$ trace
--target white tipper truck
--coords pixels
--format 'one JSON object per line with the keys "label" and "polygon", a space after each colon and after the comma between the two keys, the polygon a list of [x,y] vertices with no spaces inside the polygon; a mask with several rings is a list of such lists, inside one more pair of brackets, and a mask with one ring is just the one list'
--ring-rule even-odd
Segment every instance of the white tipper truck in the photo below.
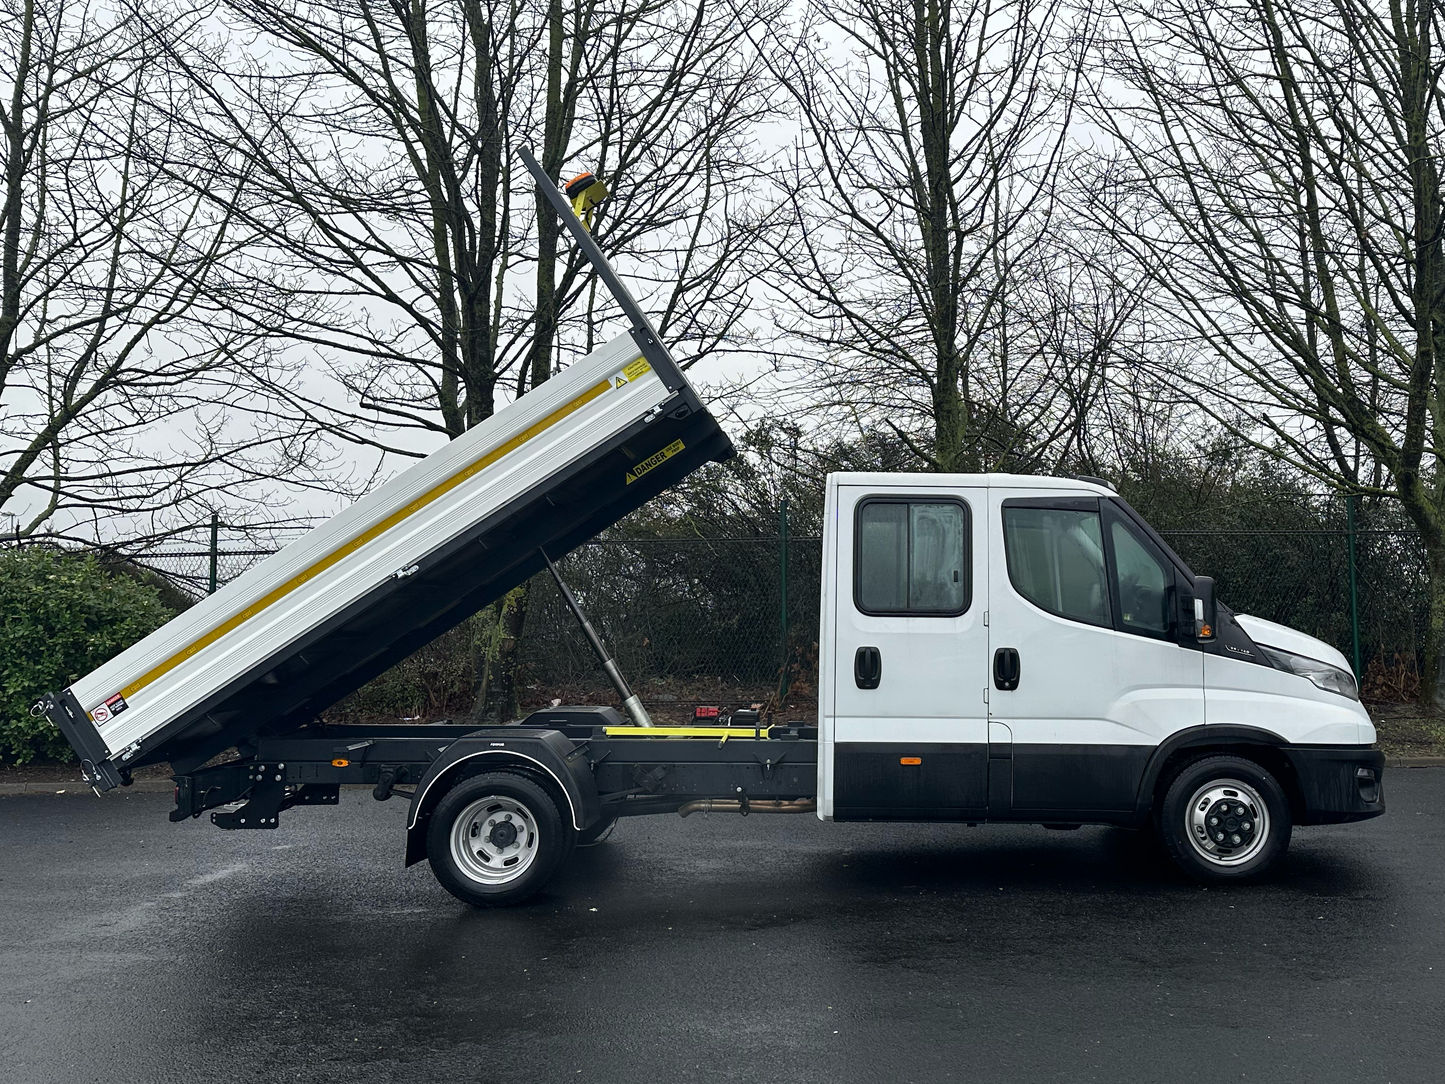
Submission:
{"label": "white tipper truck", "polygon": [[527,164],[632,328],[244,574],[43,704],[98,790],[127,784],[134,767],[168,761],[176,779],[174,821],[207,813],[223,829],[275,829],[285,809],[337,803],[341,784],[370,784],[379,800],[410,788],[406,864],[428,860],[442,886],[476,906],[520,903],[543,887],[578,843],[594,840],[620,817],[663,812],[816,813],[819,819],[1039,823],[1062,830],[1095,823],[1155,832],[1183,871],[1206,883],[1253,880],[1280,860],[1295,826],[1363,820],[1383,813],[1383,758],[1345,658],[1323,642],[1278,624],[1231,613],[1147,524],[1101,480],[1000,475],[831,474],[826,486],[817,725],[775,725],[755,712],[737,712],[717,726],[655,727],[564,585],[557,580],[624,706],[548,708],[511,725],[327,725],[320,715],[340,698],[530,577],[705,463],[733,455],[731,444],[557,189],[526,155]]}

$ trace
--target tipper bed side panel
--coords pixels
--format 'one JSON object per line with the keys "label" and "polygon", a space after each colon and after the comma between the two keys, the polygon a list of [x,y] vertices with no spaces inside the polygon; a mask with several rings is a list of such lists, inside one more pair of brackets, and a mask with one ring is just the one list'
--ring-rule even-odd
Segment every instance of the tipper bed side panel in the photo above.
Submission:
{"label": "tipper bed side panel", "polygon": [[540,549],[557,559],[707,462],[733,455],[732,445],[686,384],[672,395],[655,383],[660,409],[640,409],[622,429],[593,439],[586,431],[587,415],[579,411],[570,438],[582,453],[473,522],[445,530],[446,540],[352,598],[324,618],[297,632],[243,671],[229,673],[202,697],[120,750],[103,738],[73,691],[95,698],[95,674],[46,701],[47,711],[83,758],[102,771],[86,773],[103,785],[116,785],[120,769],[167,759],[182,772],[259,733],[281,733],[303,724],[377,674],[473,614],[544,567]]}
{"label": "tipper bed side panel", "polygon": [[731,443],[708,414],[700,412],[666,426],[654,425],[648,439],[665,435],[664,445],[681,438],[688,448],[631,486],[623,481],[633,460],[623,440],[616,440],[562,485],[549,484],[474,528],[426,562],[418,574],[386,583],[268,664],[264,673],[245,676],[230,690],[221,690],[210,707],[202,705],[177,721],[144,756],[145,761],[165,759],[180,767],[206,760],[262,727],[273,734],[306,724],[331,705],[545,568],[539,550],[556,557],[569,552],[710,460],[724,458],[732,452]]}

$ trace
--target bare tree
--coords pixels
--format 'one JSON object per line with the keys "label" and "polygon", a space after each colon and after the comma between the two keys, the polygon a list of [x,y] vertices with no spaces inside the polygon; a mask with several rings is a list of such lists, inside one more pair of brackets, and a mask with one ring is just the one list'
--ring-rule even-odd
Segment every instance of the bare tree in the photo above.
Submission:
{"label": "bare tree", "polygon": [[453,437],[556,368],[556,351],[587,346],[612,312],[591,306],[584,265],[574,253],[540,259],[539,223],[555,233],[550,217],[535,215],[530,184],[514,152],[519,145],[540,146],[544,163],[560,182],[576,167],[596,168],[615,191],[593,227],[602,248],[654,282],[653,310],[688,309],[692,362],[734,334],[738,305],[699,316],[686,300],[705,292],[732,298],[746,279],[740,250],[753,225],[742,210],[756,168],[750,126],[771,107],[746,36],[769,12],[759,4],[725,7],[710,0],[596,0],[537,9],[473,0],[461,5],[375,4],[370,0],[229,0],[232,22],[272,48],[241,50],[238,34],[171,43],[175,55],[211,102],[204,123],[218,173],[235,179],[237,213],[266,240],[250,253],[257,296],[238,299],[260,333],[320,351],[345,389],[345,403],[318,394],[301,404],[347,439],[411,455],[425,451],[405,430]]}
{"label": "bare tree", "polygon": [[[685,368],[739,339],[749,300],[744,269],[765,224],[749,214],[748,195],[760,156],[750,142],[753,126],[772,109],[761,58],[748,47],[748,36],[770,15],[768,5],[650,2],[608,8],[578,2],[567,11],[554,0],[549,5],[540,163],[549,176],[560,184],[569,157],[614,180],[615,195],[596,212],[592,227],[603,251],[622,257],[647,288],[643,302],[662,306],[654,324],[675,347]],[[558,272],[559,225],[543,192],[536,193],[537,263],[530,373],[534,388],[554,371],[559,332],[585,353],[594,347],[601,321],[596,287],[578,253],[570,253]],[[489,656],[483,680],[494,713],[516,703],[514,655],[528,611],[528,585],[522,585],[497,604],[496,649]]]}
{"label": "bare tree", "polygon": [[999,4],[853,0],[839,5],[809,4],[793,42],[773,52],[775,72],[795,96],[802,138],[783,182],[787,231],[776,248],[772,279],[786,299],[779,311],[790,335],[812,347],[806,370],[827,388],[823,405],[856,415],[859,426],[890,424],[927,468],[952,471],[1029,460],[1067,429],[1067,397],[1057,393],[1072,371],[1055,350],[1024,332],[1043,328],[1048,297],[1036,289],[1055,259],[1045,244],[1069,115],[1071,61],[1061,45],[1061,6],[1049,0]]}
{"label": "bare tree", "polygon": [[506,300],[516,241],[505,118],[523,87],[527,58],[538,42],[535,29],[520,26],[518,7],[474,0],[430,10],[423,4],[321,3],[234,0],[225,9],[233,24],[203,39],[167,34],[170,62],[187,74],[208,106],[194,121],[215,173],[230,183],[211,192],[257,235],[245,265],[253,290],[226,299],[261,337],[323,356],[342,393],[321,385],[296,396],[293,405],[346,440],[416,455],[426,451],[388,437],[408,428],[451,438],[494,413],[498,387],[518,352],[518,327],[508,327]]}
{"label": "bare tree", "polygon": [[[474,0],[452,5],[364,0],[226,0],[229,22],[267,47],[241,51],[242,34],[171,40],[171,55],[210,103],[196,134],[209,136],[212,170],[233,182],[221,194],[261,241],[247,255],[255,289],[227,301],[267,342],[320,352],[340,385],[340,396],[315,385],[290,393],[293,408],[348,441],[414,456],[488,418],[500,404],[547,379],[569,349],[589,349],[616,312],[598,298],[577,253],[559,253],[557,222],[517,161],[516,147],[531,145],[558,183],[578,165],[596,169],[616,193],[593,222],[599,244],[652,286],[643,295],[671,340],[685,335],[685,364],[727,345],[740,320],[753,225],[745,210],[757,156],[749,141],[753,122],[771,108],[762,66],[747,37],[770,12],[766,0],[729,5],[715,0],[559,0],[540,7]],[[498,604],[483,672],[489,712],[515,710],[515,645],[526,611],[524,589]]]}
{"label": "bare tree", "polygon": [[1431,610],[1424,669],[1437,702],[1445,699],[1440,677],[1445,615],[1445,408],[1441,398],[1445,344],[1445,264],[1442,260],[1441,162],[1445,147],[1445,86],[1435,42],[1443,19],[1440,5],[1356,0],[1241,0],[1205,6],[1175,0],[1146,4],[1118,3],[1112,33],[1104,46],[1094,118],[1115,140],[1119,154],[1102,165],[1092,186],[1094,214],[1147,278],[1165,338],[1192,342],[1196,358],[1166,375],[1192,387],[1197,403],[1220,424],[1336,490],[1398,500],[1420,530],[1430,561]]}
{"label": "bare tree", "polygon": [[[244,330],[218,315],[205,299],[226,286],[226,264],[249,239],[218,204],[195,196],[197,166],[187,184],[178,184],[159,161],[184,162],[167,117],[181,107],[175,88],[154,70],[158,46],[138,20],[81,4],[6,0],[0,7],[0,120],[4,166],[0,192],[0,504],[16,537],[57,537],[134,545],[207,519],[212,509],[247,505],[245,482],[285,475],[304,482],[319,453],[311,432],[280,417],[251,375],[264,369],[268,386],[283,386],[291,375]],[[195,13],[171,11],[176,26],[193,25]]]}

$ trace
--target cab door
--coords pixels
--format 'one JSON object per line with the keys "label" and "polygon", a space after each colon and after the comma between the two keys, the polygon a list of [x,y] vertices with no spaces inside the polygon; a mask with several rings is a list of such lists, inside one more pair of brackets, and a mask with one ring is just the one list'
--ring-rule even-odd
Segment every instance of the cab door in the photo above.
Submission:
{"label": "cab door", "polygon": [[921,491],[899,486],[872,487],[840,485],[835,538],[833,694],[831,727],[833,815],[835,819],[978,819],[986,808],[987,710],[984,695],[988,643],[984,617],[988,591],[987,489],[941,485]]}
{"label": "cab door", "polygon": [[997,556],[990,574],[990,716],[1011,739],[1011,791],[1007,814],[1017,819],[1085,819],[1091,812],[1133,810],[1148,757],[1164,738],[1181,728],[1204,724],[1203,653],[1177,632],[1179,573],[1167,556],[1109,499],[1077,492],[1043,497],[1038,489],[991,489],[990,531]]}

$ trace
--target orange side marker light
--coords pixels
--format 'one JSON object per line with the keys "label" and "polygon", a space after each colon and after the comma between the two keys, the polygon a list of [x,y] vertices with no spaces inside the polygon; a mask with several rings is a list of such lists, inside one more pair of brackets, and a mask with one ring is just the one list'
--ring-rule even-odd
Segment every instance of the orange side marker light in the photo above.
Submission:
{"label": "orange side marker light", "polygon": [[908,766],[921,765],[921,757],[900,757],[900,764]]}

